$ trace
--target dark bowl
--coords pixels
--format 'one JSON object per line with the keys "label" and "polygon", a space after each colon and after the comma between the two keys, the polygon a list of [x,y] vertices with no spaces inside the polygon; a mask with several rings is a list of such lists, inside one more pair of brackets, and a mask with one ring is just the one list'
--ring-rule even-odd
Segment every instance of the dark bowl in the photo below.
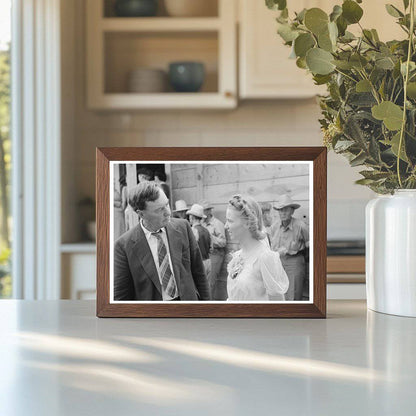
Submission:
{"label": "dark bowl", "polygon": [[148,17],[157,15],[158,4],[158,0],[117,0],[115,4],[115,14],[120,17]]}
{"label": "dark bowl", "polygon": [[175,91],[180,92],[196,92],[200,90],[202,86],[205,79],[205,68],[203,63],[197,62],[174,62],[169,65],[169,80],[172,87]]}

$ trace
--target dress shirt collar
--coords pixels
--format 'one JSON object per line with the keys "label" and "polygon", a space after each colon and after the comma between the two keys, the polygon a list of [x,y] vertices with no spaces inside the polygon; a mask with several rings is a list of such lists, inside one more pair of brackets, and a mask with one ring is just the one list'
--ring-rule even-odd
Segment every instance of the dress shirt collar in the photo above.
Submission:
{"label": "dress shirt collar", "polygon": [[163,233],[165,232],[165,228],[164,227],[160,229],[159,230],[154,232],[147,229],[144,224],[142,219],[140,220],[140,224],[144,232],[147,239],[148,241],[149,239],[153,233]]}
{"label": "dress shirt collar", "polygon": [[282,221],[280,227],[281,229],[282,227],[285,231],[289,229],[292,230],[293,230],[293,218],[292,216],[287,226],[284,226]]}
{"label": "dress shirt collar", "polygon": [[213,215],[210,219],[206,218],[202,223],[205,225],[212,225],[214,223],[215,219],[215,218]]}

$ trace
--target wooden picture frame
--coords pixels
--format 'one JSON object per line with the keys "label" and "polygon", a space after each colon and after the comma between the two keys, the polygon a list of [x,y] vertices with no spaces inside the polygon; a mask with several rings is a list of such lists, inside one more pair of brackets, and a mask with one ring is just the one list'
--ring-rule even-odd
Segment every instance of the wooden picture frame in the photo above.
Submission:
{"label": "wooden picture frame", "polygon": [[[97,261],[97,297],[96,312],[98,317],[173,317],[248,318],[326,318],[326,273],[327,181],[327,149],[323,147],[175,147],[168,148],[155,147],[137,148],[96,148],[96,169]],[[254,163],[303,163],[308,162],[312,173],[310,179],[312,199],[309,204],[313,220],[310,225],[313,237],[310,244],[311,253],[312,286],[310,290],[311,296],[309,302],[262,302],[239,303],[235,302],[139,302],[116,302],[111,298],[110,291],[110,254],[111,241],[110,234],[110,211],[111,199],[110,168],[114,162],[129,162],[134,163],[142,162],[181,163]]]}

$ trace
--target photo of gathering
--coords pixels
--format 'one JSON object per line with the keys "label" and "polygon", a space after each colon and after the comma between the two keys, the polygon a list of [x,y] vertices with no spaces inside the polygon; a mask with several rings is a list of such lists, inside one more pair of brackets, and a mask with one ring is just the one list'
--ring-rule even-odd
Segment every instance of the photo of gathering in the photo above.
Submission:
{"label": "photo of gathering", "polygon": [[308,162],[291,162],[257,163],[245,162],[135,163],[112,162],[110,179],[112,188],[110,205],[112,238],[110,261],[111,302],[175,301],[248,302],[310,302],[313,290],[310,253],[310,234],[312,194],[312,164]]}

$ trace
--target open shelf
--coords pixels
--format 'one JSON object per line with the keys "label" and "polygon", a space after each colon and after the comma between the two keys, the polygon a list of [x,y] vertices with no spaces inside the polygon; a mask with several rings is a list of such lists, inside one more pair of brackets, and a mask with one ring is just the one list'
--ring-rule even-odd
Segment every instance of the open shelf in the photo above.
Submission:
{"label": "open shelf", "polygon": [[126,31],[149,32],[182,31],[215,31],[219,30],[221,22],[219,18],[214,17],[196,18],[176,18],[166,17],[144,18],[123,18],[116,17],[110,18],[102,19],[99,25],[103,31],[115,31],[122,32]]}
{"label": "open shelf", "polygon": [[[219,6],[218,6],[219,0],[204,0],[202,5],[204,9],[201,16],[194,16],[197,17],[218,17]],[[115,6],[116,0],[104,0],[102,4],[103,5],[101,13],[101,17],[107,18],[116,17]],[[158,0],[158,6],[157,15],[154,17],[146,17],[146,19],[153,19],[162,16],[174,19],[177,18],[169,15],[165,0]],[[134,18],[128,17],[123,17],[123,19],[132,19]],[[193,17],[187,17],[184,19],[193,19]],[[94,0],[98,2],[103,0]]]}
{"label": "open shelf", "polygon": [[[206,76],[200,92],[189,93],[193,95],[218,92],[218,41],[216,32],[202,33],[198,32],[186,33],[177,32],[147,33],[125,32],[119,33],[112,32],[105,34],[104,47],[104,55],[105,63],[104,67],[105,79],[104,91],[106,94],[123,93],[133,94],[128,89],[128,78],[131,71],[140,68],[148,68],[164,70],[167,79],[169,64],[176,61],[195,61],[204,63]],[[175,93],[167,81],[165,91],[157,94]]]}
{"label": "open shelf", "polygon": [[[87,0],[87,104],[90,109],[177,109],[198,109],[235,108],[237,104],[236,43],[236,30],[229,29],[236,26],[235,3],[229,0],[214,0],[217,9],[215,17],[167,17],[163,10],[155,17],[114,17],[114,0]],[[164,88],[152,88],[161,92],[149,93],[129,92],[128,81],[130,72],[140,69],[151,69],[164,70],[168,80],[169,63],[183,61],[203,62],[205,70],[204,82],[199,92],[187,93],[176,93],[168,82]],[[139,84],[139,91],[149,91],[149,88],[142,88],[143,84]]]}
{"label": "open shelf", "polygon": [[233,97],[223,97],[216,93],[172,93],[142,94],[127,93],[123,94],[104,94],[101,98],[99,104],[100,108],[108,109],[112,108],[123,109],[201,109],[230,109],[235,107]]}

